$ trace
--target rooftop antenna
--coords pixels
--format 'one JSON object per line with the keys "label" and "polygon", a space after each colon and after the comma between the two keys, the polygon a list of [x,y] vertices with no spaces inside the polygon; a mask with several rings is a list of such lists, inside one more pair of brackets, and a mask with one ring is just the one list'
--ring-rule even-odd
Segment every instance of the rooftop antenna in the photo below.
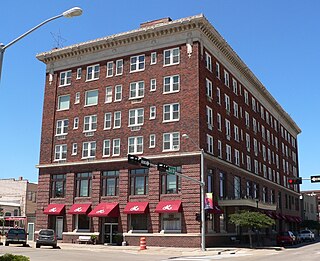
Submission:
{"label": "rooftop antenna", "polygon": [[58,49],[64,47],[64,45],[62,45],[66,42],[66,38],[65,40],[61,35],[60,28],[58,32],[59,33],[55,33],[51,32],[51,34],[54,40],[53,49]]}

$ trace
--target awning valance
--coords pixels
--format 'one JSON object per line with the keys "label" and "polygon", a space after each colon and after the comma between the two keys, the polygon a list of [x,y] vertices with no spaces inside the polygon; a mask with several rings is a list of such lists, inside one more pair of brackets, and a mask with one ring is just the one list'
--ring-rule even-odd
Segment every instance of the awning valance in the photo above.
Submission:
{"label": "awning valance", "polygon": [[175,200],[177,201],[160,201],[156,207],[155,212],[160,213],[169,213],[180,212],[181,210],[181,201],[179,200]]}
{"label": "awning valance", "polygon": [[61,214],[64,209],[65,205],[63,204],[49,204],[47,208],[43,211],[44,214],[51,215],[61,215]]}
{"label": "awning valance", "polygon": [[128,202],[124,210],[124,213],[127,214],[143,214],[147,211],[148,207],[148,202]]}
{"label": "awning valance", "polygon": [[102,202],[92,210],[88,215],[88,216],[93,217],[118,217],[119,215],[119,204],[117,203],[112,203]]}
{"label": "awning valance", "polygon": [[89,209],[91,206],[91,204],[87,203],[76,203],[75,205],[74,203],[68,212],[68,214],[87,214],[89,210]]}

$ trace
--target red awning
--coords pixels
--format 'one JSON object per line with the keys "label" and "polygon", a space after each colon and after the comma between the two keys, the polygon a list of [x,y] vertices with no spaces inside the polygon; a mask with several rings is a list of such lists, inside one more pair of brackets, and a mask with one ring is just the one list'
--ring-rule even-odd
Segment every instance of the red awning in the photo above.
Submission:
{"label": "red awning", "polygon": [[60,215],[64,209],[65,208],[65,204],[49,204],[47,208],[43,211],[44,214],[51,215]]}
{"label": "red awning", "polygon": [[302,219],[301,217],[295,217],[295,218],[298,224],[299,223],[303,220]]}
{"label": "red awning", "polygon": [[181,201],[179,200],[175,200],[177,201],[160,201],[156,207],[155,212],[160,213],[169,213],[180,212],[181,210]]}
{"label": "red awning", "polygon": [[285,216],[288,221],[291,222],[296,222],[296,221],[292,216],[288,215]]}
{"label": "red awning", "polygon": [[208,209],[208,213],[217,214],[219,215],[224,213],[220,206],[216,205],[214,205],[212,209]]}
{"label": "red awning", "polygon": [[7,221],[17,221],[24,220],[27,218],[23,216],[11,216],[9,217],[8,217],[3,218]]}
{"label": "red awning", "polygon": [[119,204],[117,203],[112,203],[102,202],[91,211],[88,215],[88,216],[93,217],[118,217],[119,215]]}
{"label": "red awning", "polygon": [[71,208],[68,212],[68,214],[87,214],[89,209],[91,205],[92,204],[87,203],[87,204],[82,203],[82,204],[80,203],[76,203],[78,204],[73,204]]}
{"label": "red awning", "polygon": [[279,220],[286,220],[286,218],[283,214],[279,213],[278,214]]}
{"label": "red awning", "polygon": [[148,207],[148,202],[128,202],[124,210],[124,213],[127,214],[144,214],[146,211]]}

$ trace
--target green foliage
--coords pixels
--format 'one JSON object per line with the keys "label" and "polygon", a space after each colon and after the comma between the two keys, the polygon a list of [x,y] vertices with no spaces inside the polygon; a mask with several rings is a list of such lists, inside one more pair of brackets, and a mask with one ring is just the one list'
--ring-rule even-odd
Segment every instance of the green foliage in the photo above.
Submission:
{"label": "green foliage", "polygon": [[30,258],[25,256],[20,255],[4,254],[6,255],[0,256],[0,261],[30,261]]}
{"label": "green foliage", "polygon": [[275,221],[264,214],[259,212],[242,211],[229,215],[229,222],[242,227],[245,227],[253,229],[253,228],[257,229],[264,228],[271,226],[275,223]]}

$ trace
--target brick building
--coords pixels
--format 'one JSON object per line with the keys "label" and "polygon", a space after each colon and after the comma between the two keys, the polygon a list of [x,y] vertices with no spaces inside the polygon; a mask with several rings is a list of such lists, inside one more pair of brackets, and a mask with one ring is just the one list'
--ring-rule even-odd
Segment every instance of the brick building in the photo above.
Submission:
{"label": "brick building", "polygon": [[210,246],[229,242],[230,236],[235,235],[241,231],[228,223],[228,215],[240,209],[249,209],[262,211],[277,221],[275,227],[263,233],[296,227],[300,219],[299,210],[299,186],[287,184],[287,177],[298,176],[297,136],[300,132],[299,128],[203,15],[199,15],[172,21],[168,18],[141,24],[139,29],[42,53],[36,57],[46,64],[46,76],[39,171],[39,184],[37,214],[37,229],[48,227],[55,228],[64,242],[75,242],[80,235],[97,234],[101,243],[115,243],[124,239],[128,244],[137,245],[142,235],[147,237],[148,245],[193,247],[200,247],[201,225],[196,217],[200,212],[200,186],[186,179],[164,173],[154,168],[146,168],[127,164],[127,153],[150,159],[154,163],[160,162],[177,167],[178,172],[200,181],[201,167],[201,157],[200,148],[204,150],[204,173],[207,193],[213,193],[214,208],[206,211],[206,244]]}

